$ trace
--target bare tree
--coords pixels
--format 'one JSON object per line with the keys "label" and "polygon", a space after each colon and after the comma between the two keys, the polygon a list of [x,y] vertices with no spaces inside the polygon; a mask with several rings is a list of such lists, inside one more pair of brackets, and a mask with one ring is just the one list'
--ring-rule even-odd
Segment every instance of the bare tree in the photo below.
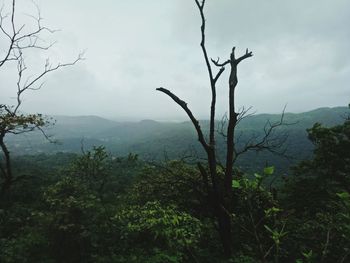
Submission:
{"label": "bare tree", "polygon": [[49,139],[42,128],[51,122],[40,114],[29,114],[21,113],[20,109],[22,104],[22,99],[24,94],[30,91],[35,91],[41,89],[44,83],[43,81],[45,76],[61,68],[73,65],[82,59],[82,54],[79,54],[77,58],[71,62],[52,64],[47,58],[44,64],[43,69],[34,75],[27,73],[26,55],[30,51],[36,50],[41,51],[50,49],[54,43],[46,44],[42,39],[43,32],[54,33],[55,31],[43,26],[39,8],[37,7],[38,12],[36,16],[30,16],[34,21],[34,27],[28,30],[28,25],[22,24],[18,24],[16,9],[16,0],[12,0],[12,4],[8,14],[4,14],[4,6],[0,10],[0,36],[6,44],[6,48],[3,53],[0,53],[0,71],[6,63],[13,63],[17,71],[17,78],[13,81],[16,88],[16,102],[12,105],[0,104],[0,146],[3,157],[0,160],[0,168],[1,196],[9,189],[13,183],[24,177],[22,176],[14,176],[12,169],[10,152],[5,141],[5,136],[9,134],[20,134],[30,132],[37,129],[42,132],[45,137]]}
{"label": "bare tree", "polygon": [[[283,114],[279,123],[267,123],[264,130],[266,134],[261,138],[253,138],[247,142],[243,149],[236,149],[235,140],[235,129],[240,120],[242,120],[249,110],[243,109],[237,113],[235,103],[235,89],[238,83],[237,72],[238,64],[254,55],[247,49],[243,55],[236,57],[235,50],[233,46],[229,59],[223,62],[216,60],[210,59],[205,44],[205,33],[206,21],[204,13],[205,0],[194,0],[200,13],[201,21],[201,40],[200,45],[208,73],[211,92],[210,119],[209,124],[209,137],[207,140],[198,120],[189,108],[186,102],[178,97],[171,91],[162,87],[156,89],[166,94],[182,108],[187,114],[195,128],[198,136],[198,140],[205,151],[207,158],[207,169],[202,163],[198,162],[198,167],[201,173],[207,192],[210,205],[217,220],[219,232],[225,255],[230,256],[232,252],[231,221],[232,182],[234,174],[234,163],[239,155],[250,150],[260,150],[267,149],[272,150],[281,144],[281,140],[271,139],[274,129],[283,124]],[[217,154],[215,122],[216,100],[216,88],[217,82],[224,71],[226,65],[230,66],[229,87],[229,106],[227,120],[227,124],[223,125],[221,134],[225,136],[226,140],[226,163],[223,165],[218,161]],[[218,167],[224,169],[224,178],[218,174]],[[214,73],[213,66],[220,68]],[[222,130],[226,127],[226,131]]]}

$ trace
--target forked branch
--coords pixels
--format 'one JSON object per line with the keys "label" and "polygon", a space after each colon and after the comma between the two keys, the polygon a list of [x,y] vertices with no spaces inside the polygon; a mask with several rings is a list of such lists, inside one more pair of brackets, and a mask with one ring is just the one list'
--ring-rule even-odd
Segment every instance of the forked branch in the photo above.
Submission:
{"label": "forked branch", "polygon": [[282,149],[282,147],[286,142],[288,138],[288,133],[282,133],[276,134],[278,128],[285,126],[293,125],[296,123],[289,123],[285,121],[285,107],[279,120],[273,123],[268,120],[264,127],[264,132],[263,136],[252,136],[245,144],[242,149],[236,152],[236,158],[242,154],[249,151],[261,151],[265,150],[275,154],[280,155],[286,157],[285,153],[285,149]]}
{"label": "forked branch", "polygon": [[235,46],[232,51],[233,58],[231,55],[231,61],[234,61],[237,66],[241,61],[244,61],[242,60],[246,59],[253,56],[252,52],[250,50],[249,52],[247,48],[246,51],[246,53],[237,59],[234,58],[235,50]]}

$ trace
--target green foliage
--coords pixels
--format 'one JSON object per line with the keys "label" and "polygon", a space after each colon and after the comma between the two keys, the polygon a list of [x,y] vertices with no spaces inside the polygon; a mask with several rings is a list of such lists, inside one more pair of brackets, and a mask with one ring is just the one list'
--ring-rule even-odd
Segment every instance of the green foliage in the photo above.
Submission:
{"label": "green foliage", "polygon": [[272,175],[274,172],[274,166],[269,166],[271,167],[265,167],[264,170],[264,174],[267,175]]}
{"label": "green foliage", "polygon": [[104,146],[99,146],[97,147],[93,147],[92,151],[83,152],[83,154],[77,158],[74,162],[72,166],[72,171],[78,176],[87,178],[98,179],[98,177],[102,177],[104,175],[108,172],[107,162],[109,157]]}
{"label": "green foliage", "polygon": [[[130,206],[116,214],[113,220],[121,229],[121,238],[127,243],[126,247],[130,247],[142,249],[146,253],[144,257],[159,257],[159,254],[168,258],[165,262],[182,262],[185,260],[190,260],[190,252],[195,250],[198,245],[201,233],[201,224],[199,220],[186,213],[178,211],[175,206],[163,206],[158,202],[149,202],[142,206]],[[161,262],[159,258],[154,262]]]}
{"label": "green foliage", "polygon": [[239,181],[237,180],[232,180],[232,187],[235,188],[241,188],[241,185]]}
{"label": "green foliage", "polygon": [[138,160],[137,155],[130,153],[126,158],[115,157],[108,153],[103,145],[95,147],[88,151],[83,151],[83,154],[77,156],[66,171],[70,176],[75,177],[87,184],[90,190],[94,192],[97,196],[103,200],[110,200],[119,196],[126,191],[131,184],[134,179],[140,172],[143,168],[143,162]]}
{"label": "green foliage", "polygon": [[21,262],[25,263],[36,262],[55,262],[46,258],[47,246],[48,241],[45,236],[40,233],[37,228],[28,228],[23,230],[12,238],[6,239],[0,239],[0,249],[1,247],[0,261],[6,263],[14,263]]}
{"label": "green foliage", "polygon": [[233,259],[228,262],[233,263],[256,263],[256,259],[249,256],[243,255],[238,255],[233,258]]}
{"label": "green foliage", "polygon": [[14,113],[10,110],[6,110],[12,108],[2,104],[0,104],[0,129],[6,133],[8,132],[10,133],[15,132],[19,133],[32,130],[37,127],[42,127],[47,125],[51,123],[51,119],[47,119],[41,114],[22,114]]}
{"label": "green foliage", "polygon": [[340,188],[350,192],[350,121],[346,120],[342,125],[338,125],[330,128],[324,127],[321,124],[317,123],[310,129],[308,129],[308,136],[315,146],[314,154],[314,158],[308,161],[304,161],[297,169],[297,174],[304,174],[316,176],[321,180],[327,180],[335,184]]}
{"label": "green foliage", "polygon": [[350,125],[349,120],[345,120],[344,124],[328,128],[324,127],[319,124],[315,124],[308,132],[310,140],[315,144],[314,158],[310,160],[302,162],[299,166],[295,168],[296,176],[288,181],[284,188],[284,192],[282,201],[285,207],[293,213],[293,217],[290,218],[286,227],[289,234],[286,247],[290,254],[298,254],[303,258],[299,258],[299,262],[346,262],[349,253],[350,241],[350,235],[348,226],[350,222],[348,217],[350,209],[347,202],[349,195],[350,184],[349,177],[349,151]]}
{"label": "green foliage", "polygon": [[[340,251],[341,255],[348,255],[349,252],[350,254],[350,196],[348,192],[343,192],[341,193],[337,193],[338,198],[339,196],[340,201],[335,204],[337,211],[335,215],[335,223],[334,227],[336,232],[339,233],[340,236],[338,240],[334,245],[336,246],[340,244],[342,244],[341,248],[340,246]],[[331,250],[328,250],[325,252],[330,253]],[[338,242],[340,241],[341,243]]]}
{"label": "green foliage", "polygon": [[150,165],[145,167],[133,186],[131,195],[132,199],[131,201],[138,204],[143,204],[150,201],[158,201],[166,205],[175,205],[184,211],[197,215],[202,213],[202,204],[204,193],[199,171],[196,168],[181,161],[171,161],[159,166]]}
{"label": "green foliage", "polygon": [[[79,156],[62,154],[17,158],[15,173],[26,171],[31,177],[16,184],[9,199],[1,200],[0,219],[0,262],[156,262],[219,262],[250,263],[254,262],[319,263],[348,262],[350,253],[350,195],[348,189],[348,147],[348,120],[342,125],[328,128],[316,125],[309,131],[310,138],[315,144],[315,154],[313,159],[303,162],[295,170],[297,175],[279,180],[279,185],[273,184],[279,176],[273,166],[265,167],[262,172],[249,175],[239,171],[232,182],[232,194],[227,212],[231,215],[232,235],[234,254],[229,260],[223,257],[219,238],[215,223],[215,215],[207,197],[204,184],[197,167],[180,161],[171,161],[160,164],[142,162],[135,153],[124,157],[114,157],[103,147],[95,147]],[[219,169],[217,174],[224,174],[223,170]]]}
{"label": "green foliage", "polygon": [[234,180],[232,185],[234,189],[233,225],[235,226],[233,236],[240,236],[235,246],[239,246],[244,255],[249,255],[256,259],[257,258],[263,262],[269,259],[274,255],[276,261],[279,256],[281,243],[288,233],[285,230],[285,220],[282,215],[282,210],[270,191],[265,188],[264,180],[266,180],[274,173],[274,167],[266,167],[264,171],[263,175],[257,174],[251,179],[246,176]]}
{"label": "green foliage", "polygon": [[69,262],[79,261],[88,257],[88,251],[92,250],[94,245],[92,234],[92,230],[99,217],[101,212],[100,201],[93,193],[89,192],[87,188],[82,182],[71,177],[66,177],[48,188],[44,194],[44,201],[47,205],[47,210],[43,219],[45,220],[49,228],[48,236],[50,241],[50,247],[55,257],[63,261]]}
{"label": "green foliage", "polygon": [[72,176],[77,176],[81,180],[87,183],[89,187],[100,194],[102,194],[105,186],[111,175],[111,170],[112,166],[110,157],[103,146],[99,146],[97,147],[93,147],[92,151],[83,152],[83,154],[76,158],[71,167],[70,172]]}

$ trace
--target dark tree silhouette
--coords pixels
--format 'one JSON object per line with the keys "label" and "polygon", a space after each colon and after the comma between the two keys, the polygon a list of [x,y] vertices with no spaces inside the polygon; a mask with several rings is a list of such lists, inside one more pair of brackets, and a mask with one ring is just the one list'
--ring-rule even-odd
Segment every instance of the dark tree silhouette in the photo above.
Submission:
{"label": "dark tree silhouette", "polygon": [[31,50],[35,50],[42,51],[50,49],[54,43],[46,44],[42,39],[42,33],[46,32],[50,33],[54,33],[55,31],[41,25],[42,18],[38,7],[38,12],[37,16],[31,16],[35,22],[34,28],[30,30],[26,30],[28,26],[24,24],[18,25],[16,13],[16,1],[12,0],[12,3],[9,14],[4,14],[3,9],[0,10],[0,35],[7,44],[7,48],[0,55],[0,71],[6,63],[14,63],[17,70],[17,79],[13,80],[16,88],[16,101],[14,105],[0,104],[0,147],[2,154],[0,157],[0,177],[1,189],[0,196],[3,196],[13,183],[25,177],[21,176],[14,177],[12,169],[10,152],[5,141],[5,136],[9,134],[20,134],[30,132],[36,129],[41,131],[46,138],[49,139],[42,128],[51,122],[40,114],[25,114],[20,112],[23,96],[26,92],[31,91],[40,90],[44,83],[43,80],[46,75],[59,69],[64,67],[73,65],[83,58],[81,53],[74,61],[67,63],[60,63],[53,65],[47,58],[42,70],[35,75],[27,74],[26,55]]}
{"label": "dark tree silhouette", "polygon": [[[232,250],[231,223],[232,184],[234,173],[234,163],[239,155],[251,150],[269,150],[273,152],[278,147],[285,141],[286,137],[275,138],[271,139],[274,129],[283,124],[283,113],[279,122],[275,123],[268,122],[264,129],[264,136],[257,138],[251,138],[245,145],[243,149],[236,149],[235,144],[235,129],[240,120],[243,119],[248,111],[244,109],[237,114],[235,104],[235,89],[238,83],[237,72],[238,64],[254,55],[247,49],[244,55],[236,57],[235,50],[233,46],[229,59],[221,63],[219,59],[216,60],[210,59],[205,44],[205,33],[206,21],[204,13],[205,0],[200,1],[194,0],[199,10],[201,19],[201,40],[200,44],[208,73],[211,91],[210,119],[209,126],[209,136],[208,140],[203,132],[199,122],[187,105],[186,102],[178,97],[171,91],[162,87],[156,89],[166,94],[178,104],[187,114],[196,129],[199,141],[205,151],[207,158],[207,169],[202,163],[198,162],[198,167],[202,176],[208,196],[208,201],[217,220],[219,232],[224,251],[227,256],[231,256]],[[216,100],[216,85],[218,80],[224,71],[226,65],[230,66],[229,87],[229,105],[227,123],[222,125],[220,134],[226,138],[226,162],[223,166],[218,160],[217,155],[215,122]],[[218,172],[219,167],[224,169],[224,179]],[[215,75],[213,65],[219,68]]]}

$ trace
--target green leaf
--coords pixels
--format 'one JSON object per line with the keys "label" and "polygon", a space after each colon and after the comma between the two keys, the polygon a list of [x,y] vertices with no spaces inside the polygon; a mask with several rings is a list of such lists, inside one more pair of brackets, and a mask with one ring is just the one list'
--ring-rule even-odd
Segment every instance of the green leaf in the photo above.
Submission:
{"label": "green leaf", "polygon": [[311,249],[310,251],[306,253],[306,252],[301,253],[303,254],[303,255],[306,259],[310,259],[312,257],[313,253],[313,252]]}
{"label": "green leaf", "polygon": [[272,175],[274,172],[274,166],[268,166],[270,167],[265,167],[264,170],[264,174],[267,175]]}
{"label": "green leaf", "polygon": [[259,180],[263,177],[259,174],[255,173],[254,173],[255,178]]}
{"label": "green leaf", "polygon": [[274,233],[274,232],[271,228],[266,225],[264,225],[265,229],[269,231],[270,233]]}
{"label": "green leaf", "polygon": [[350,198],[350,194],[346,192],[343,192],[335,194],[341,199],[344,200],[345,199],[349,199]]}
{"label": "green leaf", "polygon": [[232,187],[235,188],[241,188],[240,182],[237,180],[232,180]]}
{"label": "green leaf", "polygon": [[264,210],[266,216],[269,217],[275,215],[279,212],[283,210],[282,209],[275,207],[271,207],[271,208]]}

